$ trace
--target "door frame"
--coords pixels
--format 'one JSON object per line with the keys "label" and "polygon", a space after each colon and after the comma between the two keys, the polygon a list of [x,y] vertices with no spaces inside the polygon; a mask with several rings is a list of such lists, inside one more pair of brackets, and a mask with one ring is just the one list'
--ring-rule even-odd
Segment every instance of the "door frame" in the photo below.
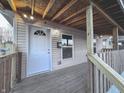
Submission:
{"label": "door frame", "polygon": [[[26,77],[29,77],[40,74],[47,72],[53,71],[53,67],[52,56],[52,39],[51,28],[43,26],[31,24],[28,24],[27,31],[27,56],[26,69]],[[49,34],[50,38],[49,36],[50,42],[50,62],[49,60],[50,64],[50,70],[48,71],[41,72],[34,74],[28,75],[27,71],[28,69],[29,56],[30,42],[29,43],[30,37],[30,27],[35,27],[47,29],[50,29],[50,33],[49,31],[50,35]]]}

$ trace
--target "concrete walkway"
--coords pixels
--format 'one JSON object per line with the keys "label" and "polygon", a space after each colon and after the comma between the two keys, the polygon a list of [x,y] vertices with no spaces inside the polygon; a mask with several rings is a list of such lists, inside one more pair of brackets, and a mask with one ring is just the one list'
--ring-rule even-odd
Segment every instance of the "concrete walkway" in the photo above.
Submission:
{"label": "concrete walkway", "polygon": [[90,93],[88,92],[89,88],[88,90],[89,74],[88,63],[86,63],[78,65],[63,69],[57,71],[51,72],[44,74],[39,75],[28,78],[24,80],[20,83],[14,88],[14,93]]}

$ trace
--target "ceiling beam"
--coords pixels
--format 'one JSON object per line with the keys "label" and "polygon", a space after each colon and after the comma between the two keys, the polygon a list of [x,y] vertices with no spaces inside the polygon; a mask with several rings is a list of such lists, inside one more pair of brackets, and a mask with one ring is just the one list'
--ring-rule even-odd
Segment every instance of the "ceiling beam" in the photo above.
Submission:
{"label": "ceiling beam", "polygon": [[[85,22],[86,21],[86,17],[87,16],[83,15],[82,16],[74,18],[73,20],[66,23],[66,25],[69,25],[80,21]],[[97,13],[99,13],[95,11],[93,15],[96,16]],[[86,10],[86,9],[85,8],[85,10]]]}
{"label": "ceiling beam", "polygon": [[81,21],[83,20],[79,21],[71,25],[72,27],[76,27],[80,25],[83,25],[84,22]]}
{"label": "ceiling beam", "polygon": [[42,18],[44,19],[45,17],[48,13],[50,9],[51,9],[55,2],[55,0],[50,0],[43,14]]}
{"label": "ceiling beam", "polygon": [[68,25],[69,25],[76,22],[80,21],[87,18],[85,17],[87,16],[81,16],[79,17],[78,17],[67,23],[65,24]]}
{"label": "ceiling beam", "polygon": [[83,8],[80,10],[74,13],[61,21],[59,22],[62,23],[70,19],[83,12],[87,9],[85,8],[87,7]]}
{"label": "ceiling beam", "polygon": [[78,0],[71,0],[68,4],[63,7],[52,19],[52,21],[53,21],[63,14],[64,12],[68,10],[71,6],[75,4]]}
{"label": "ceiling beam", "polygon": [[30,1],[32,2],[31,9],[31,15],[35,14],[34,13],[35,0],[34,2],[34,0]]}
{"label": "ceiling beam", "polygon": [[14,0],[7,0],[13,11],[16,12],[16,6]]}
{"label": "ceiling beam", "polygon": [[105,18],[110,22],[116,26],[122,31],[124,32],[124,29],[116,22],[107,14],[96,4],[92,2],[92,5],[99,11],[100,11],[101,14],[104,15]]}

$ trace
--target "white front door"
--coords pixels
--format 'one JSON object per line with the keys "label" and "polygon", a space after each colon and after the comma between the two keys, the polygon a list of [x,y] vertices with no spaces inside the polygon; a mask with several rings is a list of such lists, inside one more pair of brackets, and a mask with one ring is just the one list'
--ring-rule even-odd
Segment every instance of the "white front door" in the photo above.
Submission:
{"label": "white front door", "polygon": [[43,72],[50,71],[50,52],[49,54],[50,50],[50,31],[47,29],[45,29],[37,27],[30,27],[29,34],[29,58],[27,66],[27,75],[29,76],[35,74],[37,74]]}

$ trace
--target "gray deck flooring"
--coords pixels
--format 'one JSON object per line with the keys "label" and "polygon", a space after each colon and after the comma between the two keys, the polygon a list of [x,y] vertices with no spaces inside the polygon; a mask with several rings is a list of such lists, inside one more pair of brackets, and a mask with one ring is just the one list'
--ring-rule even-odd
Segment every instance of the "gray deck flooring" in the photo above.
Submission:
{"label": "gray deck flooring", "polygon": [[14,88],[14,93],[90,93],[88,92],[89,88],[88,90],[89,74],[88,63],[86,63],[78,65],[63,69],[52,72],[47,73],[35,76],[25,79]]}

